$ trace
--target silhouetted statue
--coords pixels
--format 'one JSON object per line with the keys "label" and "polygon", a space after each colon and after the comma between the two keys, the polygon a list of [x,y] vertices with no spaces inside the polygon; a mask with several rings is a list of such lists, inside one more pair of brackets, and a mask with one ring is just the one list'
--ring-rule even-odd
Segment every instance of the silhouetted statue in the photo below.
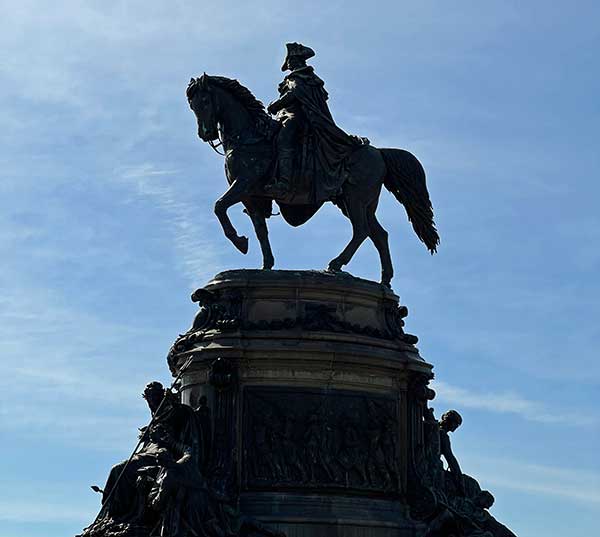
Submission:
{"label": "silhouetted statue", "polygon": [[180,402],[177,396],[158,382],[148,384],[143,395],[153,416],[150,425],[141,429],[141,442],[130,459],[112,468],[103,492],[103,503],[99,514],[91,525],[83,531],[81,537],[241,537],[249,536],[286,537],[283,533],[271,530],[257,521],[238,512],[234,502],[213,490],[204,459],[206,455],[204,439],[210,415],[206,399],[201,399],[199,413]]}
{"label": "silhouetted statue", "polygon": [[201,441],[201,434],[192,409],[178,402],[175,396],[158,382],[151,382],[146,387],[143,394],[153,417],[152,425],[141,429],[141,446],[131,459],[118,464],[111,469],[103,491],[102,508],[99,519],[107,521],[109,525],[114,521],[124,524],[138,524],[148,515],[144,504],[147,478],[156,478],[164,461],[172,458],[171,450],[176,443],[186,445]]}
{"label": "silhouetted statue", "polygon": [[[483,490],[475,479],[463,473],[451,447],[449,433],[455,431],[462,423],[462,418],[456,410],[450,410],[444,413],[439,421],[434,420],[433,409],[428,408],[424,419],[426,440],[425,457],[420,466],[422,481],[431,491],[436,504],[428,520],[428,530],[423,537],[516,537],[511,531],[495,519],[487,510],[494,504],[494,497],[489,491]],[[446,459],[449,469],[444,470],[439,457]]]}
{"label": "silhouetted statue", "polygon": [[327,104],[328,95],[323,82],[315,73],[313,67],[306,64],[307,60],[315,55],[313,50],[299,43],[287,43],[287,52],[282,71],[290,71],[278,88],[280,97],[269,105],[267,109],[269,113],[276,114],[281,126],[277,137],[278,157],[274,183],[267,185],[265,190],[276,198],[281,198],[294,190],[294,177],[303,178],[305,182],[313,182],[317,199],[328,199],[337,194],[346,177],[347,169],[345,160],[361,145],[367,142],[350,136],[336,126]]}
{"label": "silhouetted statue", "polygon": [[462,424],[462,418],[458,412],[454,410],[449,410],[442,415],[439,423],[440,445],[440,454],[444,457],[447,462],[453,482],[459,494],[464,494],[463,475],[458,462],[452,451],[450,439],[448,433],[453,432]]}
{"label": "silhouetted statue", "polygon": [[393,271],[387,234],[376,218],[376,211],[382,186],[386,187],[404,207],[417,235],[433,254],[440,240],[433,221],[433,212],[422,166],[411,153],[398,149],[377,149],[361,138],[349,135],[335,125],[327,106],[327,95],[323,82],[305,62],[315,53],[309,48],[297,43],[289,43],[283,69],[291,71],[279,86],[280,97],[269,105],[269,112],[277,113],[277,120],[272,119],[261,102],[236,80],[220,76],[203,75],[190,81],[186,93],[189,104],[196,117],[199,137],[216,149],[222,145],[229,190],[215,203],[215,212],[226,236],[244,255],[248,250],[248,238],[238,234],[227,213],[229,207],[241,202],[252,221],[262,250],[264,270],[273,268],[274,260],[268,237],[266,221],[272,214],[272,200],[277,202],[283,217],[290,225],[299,226],[308,221],[327,200],[336,204],[352,224],[353,236],[342,252],[328,264],[328,270],[338,271],[349,262],[365,239],[371,238],[379,253],[382,269],[381,282],[390,287]]}

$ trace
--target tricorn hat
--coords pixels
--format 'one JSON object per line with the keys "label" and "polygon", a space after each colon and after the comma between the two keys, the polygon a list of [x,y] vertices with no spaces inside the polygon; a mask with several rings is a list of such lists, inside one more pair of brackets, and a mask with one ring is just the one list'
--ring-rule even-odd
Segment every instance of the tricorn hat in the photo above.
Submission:
{"label": "tricorn hat", "polygon": [[288,60],[292,57],[296,57],[305,60],[315,56],[315,52],[310,48],[303,45],[299,43],[286,43],[287,52],[285,60],[281,68],[282,71],[285,71],[289,69],[288,64]]}

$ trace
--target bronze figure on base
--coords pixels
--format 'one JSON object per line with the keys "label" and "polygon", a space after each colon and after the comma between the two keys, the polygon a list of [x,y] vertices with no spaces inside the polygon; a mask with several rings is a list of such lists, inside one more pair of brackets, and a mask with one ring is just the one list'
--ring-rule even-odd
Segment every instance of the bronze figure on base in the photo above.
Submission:
{"label": "bronze figure on base", "polygon": [[262,251],[264,269],[271,269],[275,262],[269,241],[266,221],[272,214],[272,202],[276,201],[285,220],[292,226],[299,226],[308,221],[327,200],[335,203],[352,224],[352,238],[342,252],[329,262],[328,271],[338,271],[349,262],[365,239],[370,238],[377,249],[381,260],[381,284],[390,287],[393,271],[387,233],[376,218],[376,211],[382,186],[389,190],[404,207],[418,237],[433,254],[439,243],[423,168],[417,159],[407,151],[399,149],[377,149],[365,139],[347,134],[335,124],[326,103],[328,97],[323,82],[305,62],[315,53],[311,49],[297,43],[290,43],[283,69],[291,71],[280,85],[280,97],[268,106],[268,111],[277,114],[275,121],[265,110],[263,104],[236,80],[220,76],[203,75],[190,81],[186,93],[189,104],[197,119],[199,137],[215,148],[222,146],[229,189],[215,204],[215,212],[227,237],[244,255],[248,250],[248,238],[238,234],[227,214],[228,207],[242,203],[251,219]]}

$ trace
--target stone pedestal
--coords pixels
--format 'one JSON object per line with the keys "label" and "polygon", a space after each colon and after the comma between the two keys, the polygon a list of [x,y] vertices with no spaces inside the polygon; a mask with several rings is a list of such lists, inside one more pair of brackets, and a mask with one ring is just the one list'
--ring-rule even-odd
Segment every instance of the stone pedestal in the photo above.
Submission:
{"label": "stone pedestal", "polygon": [[213,486],[222,493],[239,500],[241,512],[284,530],[288,536],[418,536],[421,526],[410,517],[411,483],[414,455],[423,446],[423,417],[432,367],[421,358],[415,345],[416,337],[405,334],[403,318],[408,314],[393,292],[376,283],[341,274],[306,271],[274,271],[237,270],[220,273],[211,282],[191,297],[201,305],[191,330],[177,339],[168,357],[173,373],[192,355],[193,363],[182,378],[183,401],[200,410],[212,430],[206,450]]}

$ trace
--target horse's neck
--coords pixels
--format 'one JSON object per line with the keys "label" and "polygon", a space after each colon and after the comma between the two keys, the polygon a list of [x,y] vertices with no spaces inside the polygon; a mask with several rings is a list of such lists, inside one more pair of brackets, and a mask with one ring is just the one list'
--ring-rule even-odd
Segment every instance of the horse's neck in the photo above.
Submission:
{"label": "horse's neck", "polygon": [[219,123],[222,137],[226,144],[230,140],[237,136],[246,132],[252,127],[252,119],[248,111],[234,98],[225,91],[219,91],[220,112]]}

